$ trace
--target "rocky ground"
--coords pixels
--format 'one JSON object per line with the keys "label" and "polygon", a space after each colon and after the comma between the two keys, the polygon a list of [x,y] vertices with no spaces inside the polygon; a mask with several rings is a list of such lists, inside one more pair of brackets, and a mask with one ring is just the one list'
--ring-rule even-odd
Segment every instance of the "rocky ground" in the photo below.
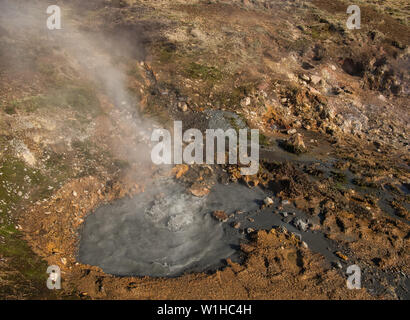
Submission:
{"label": "rocky ground", "polygon": [[[34,1],[30,9],[21,1],[3,1],[0,5],[0,204],[0,298],[23,298],[240,299],[407,299],[409,287],[409,130],[409,7],[406,1],[356,1],[362,12],[362,29],[348,31],[346,24],[348,3],[340,0],[284,1],[243,0],[217,1],[70,0],[58,1],[63,10],[64,31],[49,32],[44,29],[46,1]],[[226,260],[226,266],[215,272],[186,275],[171,279],[114,277],[95,267],[77,262],[78,232],[87,214],[100,205],[141,192],[152,179],[174,175],[193,195],[204,196],[215,183],[237,182],[261,187],[279,201],[263,205],[261,209],[283,218],[283,223],[322,234],[332,245],[330,258],[313,250],[287,229],[274,226],[260,230],[255,224],[241,249],[245,258],[243,264]],[[169,126],[172,120],[182,120],[184,127],[204,130],[210,126],[247,127],[260,129],[261,157],[259,174],[250,177],[240,176],[237,166],[182,166],[160,169],[147,162],[142,147],[144,138],[135,131],[151,123]],[[355,263],[362,268],[366,284],[362,290],[347,290],[344,267]],[[62,268],[63,290],[54,293],[45,287],[47,265],[56,264]],[[284,212],[287,203],[305,214],[309,222],[293,222]],[[118,91],[131,98],[123,106]],[[117,87],[117,80],[125,81],[125,89]],[[136,114],[143,115],[143,121],[135,121]]]}

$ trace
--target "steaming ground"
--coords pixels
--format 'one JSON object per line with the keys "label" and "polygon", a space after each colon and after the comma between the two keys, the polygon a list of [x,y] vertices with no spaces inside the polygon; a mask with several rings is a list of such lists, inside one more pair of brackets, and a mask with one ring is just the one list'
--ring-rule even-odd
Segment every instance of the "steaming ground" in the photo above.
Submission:
{"label": "steaming ground", "polygon": [[237,210],[250,211],[258,208],[258,203],[264,196],[260,189],[250,189],[241,185],[216,186],[207,197],[199,198],[186,194],[182,185],[172,182],[158,184],[131,199],[122,199],[98,209],[87,218],[82,233],[79,251],[79,259],[82,263],[99,266],[107,273],[124,276],[134,275],[163,276],[176,276],[189,271],[203,271],[220,266],[222,261],[235,253],[235,248],[239,243],[238,232],[230,232],[210,216],[213,210],[223,210],[229,213]]}

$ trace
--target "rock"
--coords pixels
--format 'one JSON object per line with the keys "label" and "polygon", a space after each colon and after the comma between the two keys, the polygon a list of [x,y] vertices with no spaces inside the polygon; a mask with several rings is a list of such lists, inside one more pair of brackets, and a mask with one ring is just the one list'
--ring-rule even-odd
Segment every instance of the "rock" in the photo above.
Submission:
{"label": "rock", "polygon": [[289,152],[297,154],[299,154],[303,153],[307,151],[307,149],[305,145],[301,134],[296,134],[294,135],[286,141],[282,143],[282,147]]}
{"label": "rock", "polygon": [[77,193],[78,192],[74,191],[72,193],[74,197],[77,197]]}
{"label": "rock", "polygon": [[377,97],[382,101],[385,102],[387,101],[386,97],[381,94]]}
{"label": "rock", "polygon": [[342,269],[343,268],[342,264],[338,261],[334,262],[332,262],[333,267],[337,268],[338,269]]}
{"label": "rock", "polygon": [[289,205],[290,203],[290,201],[288,200],[282,200],[281,204],[284,205]]}
{"label": "rock", "polygon": [[203,197],[210,193],[210,189],[208,187],[198,184],[193,184],[189,190],[191,193],[192,194],[197,197]]}
{"label": "rock", "polygon": [[316,85],[320,83],[322,81],[321,77],[314,75],[311,77],[311,82]]}
{"label": "rock", "polygon": [[251,228],[247,228],[247,233],[250,234],[256,231],[254,230],[256,229]]}
{"label": "rock", "polygon": [[298,132],[297,131],[297,130],[293,128],[294,129],[289,129],[287,132],[288,135],[292,135]]}
{"label": "rock", "polygon": [[256,248],[252,245],[242,243],[240,246],[241,250],[246,253],[250,253],[254,251]]}
{"label": "rock", "polygon": [[348,259],[348,257],[340,252],[338,250],[335,254],[340,258],[345,261],[349,260]]}
{"label": "rock", "polygon": [[185,164],[175,166],[172,170],[172,173],[175,174],[176,179],[180,179],[184,174],[188,172],[189,168],[189,166]]}
{"label": "rock", "polygon": [[300,230],[304,232],[306,232],[308,229],[308,223],[304,222],[302,219],[298,218],[294,218],[293,221],[293,225]]}
{"label": "rock", "polygon": [[188,110],[188,106],[186,102],[178,102],[178,108],[183,112],[189,111]]}
{"label": "rock", "polygon": [[240,222],[237,222],[233,224],[233,228],[238,229],[239,229],[241,225]]}
{"label": "rock", "polygon": [[249,106],[251,103],[251,98],[249,97],[244,98],[241,102],[241,106]]}
{"label": "rock", "polygon": [[301,244],[303,245],[301,246],[307,249],[308,248],[308,244],[304,241],[303,240]]}
{"label": "rock", "polygon": [[286,218],[288,215],[288,214],[289,213],[285,212],[280,213],[282,214],[282,216]]}
{"label": "rock", "polygon": [[310,80],[311,80],[309,76],[305,74],[302,74],[300,77],[301,80],[308,82],[310,82]]}
{"label": "rock", "polygon": [[273,205],[274,203],[273,199],[269,198],[271,197],[266,197],[264,200],[264,204],[267,206]]}
{"label": "rock", "polygon": [[223,211],[221,210],[217,210],[219,211],[214,211],[213,213],[213,217],[220,221],[221,222],[226,222],[229,218],[227,214]]}

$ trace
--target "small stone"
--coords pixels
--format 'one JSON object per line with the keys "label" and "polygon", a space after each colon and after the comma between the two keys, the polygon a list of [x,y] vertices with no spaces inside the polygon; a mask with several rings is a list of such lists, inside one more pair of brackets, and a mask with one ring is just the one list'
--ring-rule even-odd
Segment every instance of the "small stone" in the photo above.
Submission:
{"label": "small stone", "polygon": [[280,213],[282,214],[282,216],[286,218],[288,215],[288,214],[289,213],[285,212]]}
{"label": "small stone", "polygon": [[297,131],[297,130],[293,128],[291,130],[290,128],[287,132],[288,135],[292,135],[298,132]]}
{"label": "small stone", "polygon": [[227,214],[223,211],[221,210],[217,210],[219,211],[214,211],[213,213],[213,217],[220,221],[221,222],[226,222],[229,218]]}
{"label": "small stone", "polygon": [[186,102],[179,102],[178,104],[178,108],[183,112],[189,111],[188,110],[188,106]]}
{"label": "small stone", "polygon": [[296,218],[293,221],[293,225],[300,230],[304,232],[306,232],[308,229],[308,223],[304,222],[302,219]]}
{"label": "small stone", "polygon": [[311,77],[311,82],[316,85],[320,83],[322,81],[321,77],[314,75]]}
{"label": "small stone", "polygon": [[250,234],[256,231],[252,228],[247,228],[247,233]]}
{"label": "small stone", "polygon": [[65,266],[67,263],[67,259],[63,257],[62,259],[61,257],[61,261]]}
{"label": "small stone", "polygon": [[72,194],[74,197],[77,197],[77,192],[75,191],[73,191]]}
{"label": "small stone", "polygon": [[308,244],[304,241],[302,241],[302,247],[306,248],[307,249],[308,248]]}
{"label": "small stone", "polygon": [[210,189],[208,187],[197,184],[194,184],[189,190],[194,196],[199,197],[203,197],[210,193]]}
{"label": "small stone", "polygon": [[282,205],[289,205],[290,203],[290,201],[288,200],[283,200],[282,203]]}
{"label": "small stone", "polygon": [[288,141],[283,142],[283,145],[284,149],[288,151],[296,154],[300,154],[305,152],[308,150],[307,149],[303,140],[303,138],[301,134],[296,134],[287,140]]}
{"label": "small stone", "polygon": [[386,102],[387,98],[386,100],[386,97],[381,94],[377,97],[381,100],[381,101]]}
{"label": "small stone", "polygon": [[310,82],[310,80],[311,80],[309,76],[305,74],[302,74],[300,77],[303,81]]}
{"label": "small stone", "polygon": [[348,259],[348,257],[340,252],[338,250],[335,254],[340,258],[345,261],[349,260]]}
{"label": "small stone", "polygon": [[238,223],[234,223],[233,227],[236,229],[239,229],[241,225],[240,222],[236,222]]}
{"label": "small stone", "polygon": [[269,198],[271,197],[266,197],[264,200],[264,204],[267,206],[273,205],[274,203],[273,199]]}

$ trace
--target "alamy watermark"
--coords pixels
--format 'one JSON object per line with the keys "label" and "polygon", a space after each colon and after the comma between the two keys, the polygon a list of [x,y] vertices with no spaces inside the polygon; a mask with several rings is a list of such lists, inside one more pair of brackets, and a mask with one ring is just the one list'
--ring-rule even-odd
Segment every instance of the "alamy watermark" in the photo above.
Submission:
{"label": "alamy watermark", "polygon": [[50,16],[48,18],[46,22],[47,28],[50,30],[58,30],[62,29],[61,24],[61,8],[58,6],[56,5],[52,5],[48,7],[46,11]]}
{"label": "alamy watermark", "polygon": [[357,265],[352,265],[348,267],[346,272],[349,276],[346,282],[348,289],[352,289],[350,290],[357,289],[361,289],[361,270],[359,266]]}
{"label": "alamy watermark", "polygon": [[361,11],[358,5],[350,5],[347,9],[347,13],[352,15],[347,19],[346,25],[349,30],[360,29],[361,29]]}
{"label": "alamy watermark", "polygon": [[[157,143],[153,148],[151,152],[151,158],[154,164],[158,165],[163,164],[215,164],[215,148],[216,150],[216,164],[239,164],[245,166],[241,168],[241,175],[253,175],[257,173],[259,169],[259,129],[250,129],[250,138],[248,129],[241,129],[237,131],[234,129],[229,129],[225,131],[221,129],[207,129],[205,133],[205,140],[201,131],[197,129],[190,129],[182,133],[182,121],[174,121],[173,138],[169,130],[163,129],[155,129],[151,136],[151,141]],[[226,143],[228,140],[228,162],[226,158]],[[184,149],[183,143],[187,144]],[[250,155],[247,153],[250,148]]]}
{"label": "alamy watermark", "polygon": [[47,284],[47,288],[51,290],[57,290],[61,289],[61,271],[59,267],[55,265],[54,265],[47,267],[47,272],[49,275],[49,276],[46,283]]}

